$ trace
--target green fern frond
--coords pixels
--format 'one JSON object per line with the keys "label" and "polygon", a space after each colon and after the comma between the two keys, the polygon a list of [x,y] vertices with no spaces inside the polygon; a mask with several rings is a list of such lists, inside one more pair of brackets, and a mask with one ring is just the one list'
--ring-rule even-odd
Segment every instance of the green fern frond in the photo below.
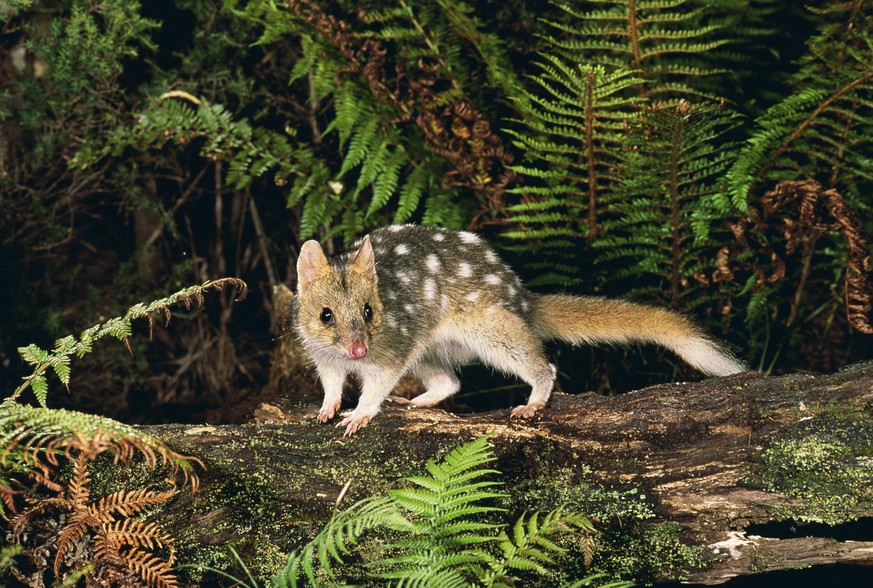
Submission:
{"label": "green fern frond", "polygon": [[309,238],[316,234],[320,227],[324,224],[325,220],[333,217],[337,212],[339,207],[336,200],[325,190],[318,190],[310,193],[306,199],[305,199],[300,221],[300,228],[301,238]]}
{"label": "green fern frond", "polygon": [[[512,168],[527,180],[524,187],[511,190],[522,201],[506,207],[506,220],[512,226],[502,235],[511,240],[521,240],[526,248],[541,240],[552,243],[548,251],[539,251],[551,258],[560,257],[563,237],[596,236],[602,215],[601,200],[614,181],[614,169],[619,168],[624,157],[621,146],[624,130],[639,99],[625,96],[628,91],[645,83],[634,71],[620,70],[609,73],[604,67],[578,65],[554,55],[545,55],[539,65],[542,73],[530,78],[540,92],[536,94],[526,91],[527,101],[523,127],[507,129],[518,148],[524,151],[526,162]],[[533,277],[533,284],[568,285],[581,282],[577,267],[566,276],[552,269],[546,273]]]}
{"label": "green fern frond", "polygon": [[658,0],[637,0],[631,4],[624,0],[599,0],[585,3],[553,2],[560,12],[557,18],[545,22],[561,35],[544,37],[554,50],[568,60],[605,66],[611,71],[616,69],[633,70],[650,83],[639,90],[646,97],[673,100],[695,96],[710,97],[698,78],[724,75],[725,70],[715,67],[712,54],[730,41],[721,31],[722,24],[713,22],[708,9],[687,0],[665,2]]}
{"label": "green fern frond", "polygon": [[[653,284],[666,285],[671,307],[691,310],[688,304],[698,304],[701,300],[695,287],[698,275],[715,272],[717,242],[729,237],[719,221],[736,214],[731,208],[720,205],[716,197],[720,190],[722,178],[737,148],[724,138],[738,123],[738,116],[723,107],[703,105],[694,107],[681,102],[677,108],[654,108],[643,111],[627,137],[628,156],[608,201],[609,214],[603,223],[603,237],[593,244],[598,253],[598,262],[619,268],[610,272],[610,280],[628,280],[630,295],[638,295]],[[713,239],[713,231],[722,232],[719,239]],[[707,260],[710,266],[702,265],[697,260]]]}
{"label": "green fern frond", "polygon": [[427,189],[428,175],[421,162],[412,164],[411,170],[398,194],[398,198],[397,209],[394,215],[393,222],[397,224],[407,223],[418,207]]}
{"label": "green fern frond", "polygon": [[480,478],[500,473],[486,467],[496,459],[489,445],[489,434],[454,449],[440,461],[428,460],[426,467],[428,474],[405,478],[412,487],[390,490],[387,495],[368,498],[337,514],[319,535],[302,550],[292,554],[283,570],[270,581],[273,587],[297,586],[301,573],[313,585],[317,585],[315,563],[326,573],[333,575],[332,565],[351,552],[351,548],[365,533],[376,530],[391,531],[392,540],[380,546],[378,555],[372,553],[364,559],[369,578],[396,581],[392,586],[512,586],[517,573],[531,571],[545,573],[554,555],[564,551],[556,542],[557,537],[569,533],[591,536],[596,532],[588,519],[576,513],[564,513],[561,508],[544,515],[523,515],[507,533],[508,525],[490,522],[486,515],[505,511],[488,503],[506,495],[492,490],[501,483]]}
{"label": "green fern frond", "polygon": [[210,160],[228,162],[228,183],[236,189],[246,188],[255,179],[274,169],[276,184],[284,184],[290,178],[304,175],[311,168],[314,157],[310,149],[293,145],[287,135],[262,128],[254,129],[246,119],[236,120],[223,105],[207,103],[183,92],[170,92],[139,114],[138,121],[130,126],[120,125],[108,136],[92,140],[76,153],[71,163],[72,168],[85,169],[110,156],[120,156],[127,148],[141,151],[158,150],[171,141],[184,146],[198,140],[199,155]]}
{"label": "green fern frond", "polygon": [[[794,77],[792,86],[801,88],[773,106],[756,121],[756,130],[746,142],[728,174],[727,194],[737,208],[746,209],[758,186],[765,190],[779,181],[798,177],[819,179],[847,194],[857,193],[856,184],[869,183],[873,175],[868,139],[873,133],[873,72],[869,66],[873,57],[873,39],[868,26],[873,20],[870,16],[856,13],[847,5],[836,5],[826,10],[837,22],[827,22],[809,43],[811,51],[801,62],[802,67]],[[853,17],[861,20],[848,27],[840,20]]]}
{"label": "green fern frond", "polygon": [[19,352],[26,363],[35,367],[33,373],[25,378],[23,383],[3,402],[12,402],[22,394],[27,388],[32,386],[41,406],[45,407],[45,399],[46,383],[44,374],[51,368],[65,385],[69,383],[69,362],[72,355],[81,357],[90,352],[95,341],[108,336],[124,341],[131,335],[133,320],[146,319],[151,327],[154,323],[153,313],[162,313],[169,321],[170,314],[169,307],[182,302],[188,309],[193,304],[202,303],[204,293],[212,289],[220,290],[228,286],[236,288],[238,292],[238,299],[244,298],[248,289],[243,281],[235,278],[224,278],[218,280],[208,281],[198,286],[187,287],[167,297],[145,304],[134,305],[122,316],[113,318],[84,330],[77,339],[71,335],[56,341],[54,349],[50,352],[41,349],[35,345],[19,348]]}

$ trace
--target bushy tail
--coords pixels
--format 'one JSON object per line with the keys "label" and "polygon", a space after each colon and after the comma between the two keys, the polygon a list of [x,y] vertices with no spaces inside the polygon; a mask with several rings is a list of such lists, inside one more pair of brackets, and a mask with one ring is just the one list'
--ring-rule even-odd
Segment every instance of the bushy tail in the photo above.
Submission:
{"label": "bushy tail", "polygon": [[638,342],[658,344],[674,352],[693,367],[708,375],[726,375],[745,371],[746,367],[728,351],[712,340],[686,317],[666,309],[647,306],[620,300],[562,295],[534,295],[532,314],[533,328],[543,340],[557,339],[573,344],[595,344],[600,343],[619,344]]}

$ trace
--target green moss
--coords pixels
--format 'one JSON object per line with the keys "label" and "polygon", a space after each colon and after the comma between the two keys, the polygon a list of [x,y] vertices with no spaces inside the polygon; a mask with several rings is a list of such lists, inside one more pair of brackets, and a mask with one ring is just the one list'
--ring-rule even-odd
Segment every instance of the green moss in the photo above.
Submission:
{"label": "green moss", "polygon": [[539,511],[547,511],[555,505],[563,505],[569,510],[582,513],[604,525],[646,520],[655,517],[652,503],[642,489],[637,487],[609,488],[593,480],[591,468],[584,464],[579,464],[573,467],[565,466],[551,472],[547,482],[540,478],[527,480],[512,489],[515,505],[520,510]]}
{"label": "green moss", "polygon": [[[685,579],[689,572],[707,567],[713,556],[704,548],[687,543],[681,536],[681,527],[670,524],[649,525],[648,521],[656,518],[653,502],[644,489],[636,487],[611,488],[594,481],[591,467],[583,463],[563,466],[551,471],[547,479],[535,477],[511,489],[513,507],[519,510],[546,510],[560,504],[565,506],[566,510],[583,513],[594,521],[599,531],[594,561],[590,567],[585,567],[579,545],[562,544],[571,554],[561,566],[568,579],[584,577],[594,573],[605,573],[608,578],[648,582],[666,578],[677,580]],[[546,451],[540,458],[548,463],[549,457]]]}
{"label": "green moss", "polygon": [[833,525],[854,520],[857,510],[873,507],[873,421],[862,411],[856,408],[835,405],[788,428],[781,438],[771,440],[761,456],[757,471],[743,480],[746,485],[785,495],[799,500],[773,508],[773,515],[781,520],[789,519],[804,522],[817,522]]}
{"label": "green moss", "polygon": [[646,583],[661,579],[686,580],[690,571],[705,569],[715,557],[703,547],[689,544],[682,538],[682,527],[672,523],[664,523],[648,528],[631,526],[626,528],[613,528],[603,534],[600,546],[590,572],[605,573],[607,577],[629,579],[639,583]]}

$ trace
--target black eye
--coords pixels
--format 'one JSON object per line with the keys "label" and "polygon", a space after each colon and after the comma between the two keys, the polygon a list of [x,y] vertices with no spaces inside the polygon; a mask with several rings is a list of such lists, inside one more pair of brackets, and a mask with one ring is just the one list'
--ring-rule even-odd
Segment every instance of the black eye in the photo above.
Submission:
{"label": "black eye", "polygon": [[373,316],[373,311],[370,305],[368,303],[364,305],[363,314],[365,321],[369,322],[372,320]]}
{"label": "black eye", "polygon": [[332,323],[334,319],[333,313],[331,309],[326,307],[322,309],[319,317],[322,323],[328,325]]}

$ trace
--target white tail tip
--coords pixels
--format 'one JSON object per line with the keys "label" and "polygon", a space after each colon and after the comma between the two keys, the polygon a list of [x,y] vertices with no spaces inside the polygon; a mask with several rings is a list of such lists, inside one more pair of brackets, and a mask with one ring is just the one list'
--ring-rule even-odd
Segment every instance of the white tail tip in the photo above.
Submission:
{"label": "white tail tip", "polygon": [[728,352],[713,342],[703,339],[696,339],[675,344],[672,348],[675,352],[693,367],[708,375],[723,376],[743,372],[747,370],[745,366]]}

